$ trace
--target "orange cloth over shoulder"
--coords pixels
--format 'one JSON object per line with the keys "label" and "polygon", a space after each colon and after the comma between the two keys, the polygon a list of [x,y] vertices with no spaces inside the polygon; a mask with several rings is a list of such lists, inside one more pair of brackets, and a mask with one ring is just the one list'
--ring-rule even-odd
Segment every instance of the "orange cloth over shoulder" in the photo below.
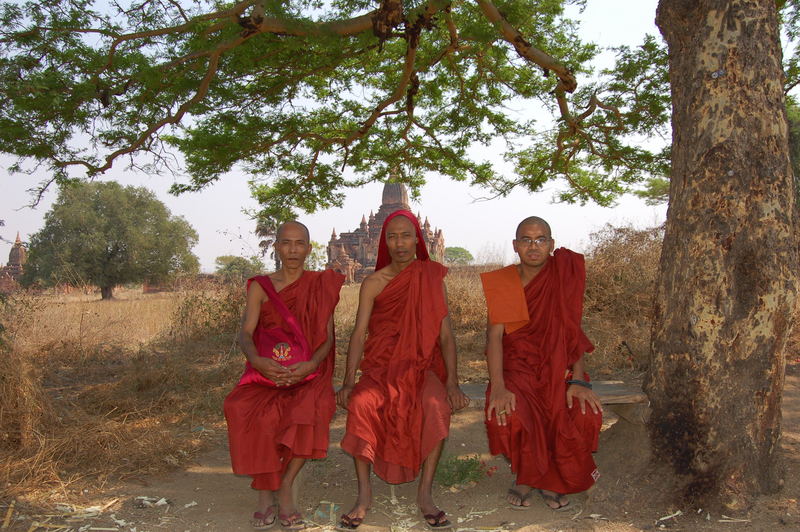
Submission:
{"label": "orange cloth over shoulder", "polygon": [[516,265],[511,265],[501,269],[480,274],[487,305],[490,324],[505,324],[505,333],[511,333],[528,323],[529,319],[528,307],[521,279]]}
{"label": "orange cloth over shoulder", "polygon": [[[329,442],[329,425],[336,408],[332,382],[335,353],[335,341],[328,355],[320,365],[320,375],[307,383],[294,388],[284,390],[256,384],[237,386],[224,400],[224,410],[227,423],[232,467],[235,474],[253,476],[252,488],[260,490],[278,490],[286,466],[293,457],[322,458],[326,456]],[[319,272],[306,271],[298,280],[278,292],[282,300],[298,320],[313,352],[327,339],[327,324],[337,304],[344,276],[331,270]],[[287,325],[269,300],[262,305],[258,325],[269,328]]]}

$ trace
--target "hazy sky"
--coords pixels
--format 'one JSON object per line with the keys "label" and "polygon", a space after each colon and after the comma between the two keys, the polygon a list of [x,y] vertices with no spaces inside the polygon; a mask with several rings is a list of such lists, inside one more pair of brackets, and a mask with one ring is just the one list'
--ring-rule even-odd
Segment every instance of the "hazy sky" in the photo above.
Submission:
{"label": "hazy sky", "polygon": [[[419,202],[411,202],[412,210],[428,217],[432,225],[443,229],[447,246],[464,246],[477,258],[504,258],[508,263],[512,260],[510,243],[518,220],[534,214],[550,221],[557,244],[583,250],[588,242],[588,235],[609,223],[614,225],[631,224],[641,227],[657,225],[664,220],[666,207],[646,207],[642,201],[632,196],[623,197],[614,208],[557,204],[550,202],[558,185],[554,184],[537,194],[528,194],[519,189],[503,199],[485,200],[489,192],[432,175],[424,188]],[[151,189],[165,202],[173,214],[184,216],[197,231],[200,238],[194,252],[199,255],[202,271],[213,271],[215,257],[228,254],[250,256],[258,251],[257,239],[252,233],[255,224],[241,211],[258,207],[249,194],[246,174],[234,172],[203,192],[174,197],[166,193],[172,181],[168,176],[148,176],[141,173],[124,172],[124,164],[106,174],[106,178]],[[602,46],[638,45],[646,33],[659,35],[654,23],[657,0],[589,0],[587,8],[581,17],[584,40],[593,41]],[[24,208],[31,199],[25,190],[45,176],[5,175],[0,197],[0,219],[5,220],[5,227],[0,227],[0,237],[12,242],[18,230],[24,242],[44,225],[43,216],[58,193],[54,188],[36,209]],[[327,243],[334,227],[337,233],[357,228],[362,215],[379,208],[383,184],[373,184],[349,192],[343,208],[330,210],[299,218],[310,227],[312,240]],[[0,264],[5,264],[11,244],[0,241]],[[0,166],[7,167],[10,159],[0,159]]]}

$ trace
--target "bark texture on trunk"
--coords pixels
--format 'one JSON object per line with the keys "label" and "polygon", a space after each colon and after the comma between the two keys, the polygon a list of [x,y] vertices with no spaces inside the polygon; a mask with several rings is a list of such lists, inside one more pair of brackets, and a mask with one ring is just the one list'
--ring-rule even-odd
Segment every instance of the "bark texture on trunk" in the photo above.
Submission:
{"label": "bark texture on trunk", "polygon": [[739,510],[748,508],[757,494],[774,491],[780,482],[776,458],[781,427],[781,399],[784,377],[784,347],[792,322],[796,296],[797,264],[793,182],[789,159],[777,12],[773,0],[660,0],[656,21],[669,47],[673,111],[673,152],[670,200],[657,289],[651,365],[644,385],[653,406],[650,429],[655,459],[666,459],[683,482],[682,494],[690,503]]}
{"label": "bark texture on trunk", "polygon": [[102,300],[106,300],[113,299],[113,286],[107,286],[103,287],[100,287],[101,293],[101,298]]}

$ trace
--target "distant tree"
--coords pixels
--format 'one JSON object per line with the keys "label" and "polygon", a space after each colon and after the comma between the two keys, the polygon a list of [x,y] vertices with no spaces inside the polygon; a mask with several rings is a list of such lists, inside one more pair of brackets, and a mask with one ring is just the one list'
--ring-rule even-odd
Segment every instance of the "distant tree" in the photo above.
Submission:
{"label": "distant tree", "polygon": [[66,275],[100,287],[103,300],[113,298],[113,286],[129,282],[162,281],[179,272],[197,272],[198,260],[191,250],[197,241],[197,234],[184,218],[171,215],[166,206],[149,191],[140,187],[123,187],[116,183],[95,182],[68,186],[62,189],[53,207],[45,216],[45,226],[31,237],[28,259],[22,281],[25,287],[37,282],[47,285],[55,284],[64,279]]}
{"label": "distant tree", "polygon": [[318,242],[312,240],[311,242],[312,250],[307,258],[305,267],[309,270],[320,270],[324,269],[328,261],[326,246]]}
{"label": "distant tree", "polygon": [[264,263],[259,257],[255,256],[247,258],[239,256],[227,255],[216,257],[215,262],[217,266],[215,273],[226,280],[233,281],[240,281],[257,275],[265,271],[266,267]]}
{"label": "distant tree", "polygon": [[659,205],[667,202],[669,198],[669,181],[661,177],[651,177],[646,180],[643,189],[634,191],[635,195],[645,200],[646,205]]}
{"label": "distant tree", "polygon": [[445,255],[444,259],[446,264],[466,265],[473,262],[474,258],[468,250],[462,247],[445,247]]}

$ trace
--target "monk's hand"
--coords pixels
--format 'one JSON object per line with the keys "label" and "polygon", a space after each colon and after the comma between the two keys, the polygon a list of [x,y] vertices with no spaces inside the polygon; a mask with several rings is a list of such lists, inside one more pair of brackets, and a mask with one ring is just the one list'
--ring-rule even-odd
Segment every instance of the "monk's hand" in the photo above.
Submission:
{"label": "monk's hand", "polygon": [[575,384],[569,384],[567,388],[566,396],[568,408],[572,408],[577,400],[582,414],[586,414],[586,406],[588,405],[592,410],[596,414],[603,411],[599,397],[589,388]]}
{"label": "monk's hand", "polygon": [[291,373],[290,381],[291,380],[293,384],[299,382],[317,369],[318,365],[314,362],[309,360],[310,361],[305,361],[292,365],[286,367]]}
{"label": "monk's hand", "polygon": [[291,378],[292,374],[290,370],[277,362],[276,361],[266,357],[259,357],[258,359],[251,361],[251,365],[265,377],[273,381],[278,386],[285,386],[291,384]]}
{"label": "monk's hand", "polygon": [[487,419],[491,421],[494,412],[498,425],[502,426],[506,425],[511,414],[515,409],[516,403],[515,394],[503,386],[494,386],[493,384],[489,399],[489,405],[487,411]]}
{"label": "monk's hand", "polygon": [[469,405],[470,401],[469,397],[465,395],[457,384],[447,384],[447,391],[448,401],[452,411],[454,412],[462,409]]}
{"label": "monk's hand", "polygon": [[336,401],[337,405],[347,410],[347,405],[350,394],[354,387],[354,384],[343,384],[341,388],[336,392]]}

